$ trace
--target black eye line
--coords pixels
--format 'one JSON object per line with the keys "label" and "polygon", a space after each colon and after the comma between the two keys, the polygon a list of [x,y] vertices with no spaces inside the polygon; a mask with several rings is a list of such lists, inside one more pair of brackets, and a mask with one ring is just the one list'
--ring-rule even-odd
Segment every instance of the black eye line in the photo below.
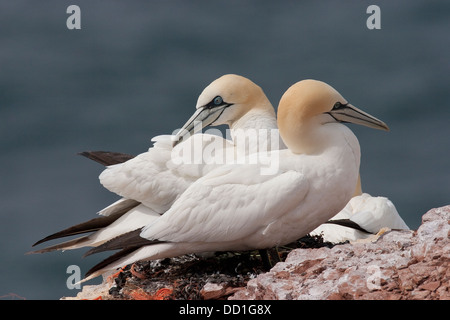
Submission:
{"label": "black eye line", "polygon": [[[214,124],[221,116],[225,110],[226,109],[229,107],[233,105],[233,104],[228,103],[224,103],[220,106],[225,106],[220,110],[219,110],[220,112],[214,121],[211,122],[210,125],[214,125]],[[209,107],[207,108],[211,109],[214,107]],[[215,112],[217,112],[216,110]]]}
{"label": "black eye line", "polygon": [[[227,107],[233,104],[226,103],[221,96],[217,96],[213,98],[209,103],[205,105],[206,108],[211,109],[213,108],[222,106],[227,105]],[[214,101],[218,98],[219,98],[223,101],[219,104],[215,104],[215,102]]]}
{"label": "black eye line", "polygon": [[333,110],[337,110],[342,109],[348,106],[349,103],[342,104],[342,103],[338,101],[338,102],[335,103],[332,109]]}
{"label": "black eye line", "polygon": [[343,123],[347,123],[346,121],[342,121],[337,119],[333,114],[331,111],[333,111],[334,111],[346,108],[347,107],[349,103],[342,104],[342,103],[338,101],[338,102],[335,103],[332,109],[332,110],[328,112],[325,113],[329,115],[335,120],[335,121]]}

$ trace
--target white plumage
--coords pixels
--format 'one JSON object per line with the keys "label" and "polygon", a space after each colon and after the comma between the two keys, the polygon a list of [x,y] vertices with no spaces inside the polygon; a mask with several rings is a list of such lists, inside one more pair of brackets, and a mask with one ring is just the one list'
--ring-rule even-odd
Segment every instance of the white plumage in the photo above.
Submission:
{"label": "white plumage", "polygon": [[350,200],[346,207],[330,220],[345,219],[351,220],[364,229],[369,233],[346,227],[333,224],[323,224],[311,232],[311,235],[322,235],[324,241],[335,243],[347,241],[354,241],[367,238],[374,234],[376,234],[383,228],[409,230],[409,228],[398,213],[393,203],[388,198],[379,196],[374,197],[364,192],[363,194],[355,196]]}
{"label": "white plumage", "polygon": [[[150,223],[168,210],[177,198],[194,182],[212,170],[226,163],[237,163],[238,159],[256,152],[261,148],[266,150],[286,148],[278,135],[273,139],[272,130],[277,131],[276,115],[273,107],[261,88],[251,81],[241,76],[230,74],[218,78],[205,88],[198,98],[196,112],[175,137],[183,142],[174,145],[174,136],[168,135],[157,136],[152,139],[154,145],[147,151],[125,162],[109,166],[101,173],[99,178],[102,185],[110,191],[124,197],[98,213],[104,217],[120,216],[116,220],[103,226],[89,235],[36,251],[43,252],[73,249],[89,246],[98,246],[116,237]],[[198,121],[200,128],[210,125],[227,124],[230,128],[232,140],[225,139],[218,135],[206,134],[193,134]],[[69,228],[39,241],[35,244],[64,236],[81,233],[82,227],[74,234],[72,228]],[[257,130],[264,130],[265,134],[254,137]],[[93,231],[88,223],[85,231]]]}
{"label": "white plumage", "polygon": [[353,133],[341,121],[357,123],[380,129],[388,129],[384,123],[349,104],[336,90],[321,81],[306,80],[293,85],[283,96],[278,107],[278,125],[282,137],[289,149],[272,151],[268,154],[278,161],[278,170],[272,174],[261,174],[261,163],[226,164],[211,171],[190,185],[175,201],[168,211],[144,227],[137,237],[149,241],[157,240],[131,252],[123,245],[124,251],[89,271],[88,279],[119,267],[139,260],[171,257],[182,254],[211,251],[261,249],[289,243],[308,233],[338,213],[351,198],[358,180],[360,155],[359,144]]}
{"label": "white plumage", "polygon": [[[323,82],[308,80],[297,83],[284,94],[279,106],[279,125],[281,134],[289,150],[274,132],[277,128],[274,109],[261,89],[248,79],[234,75],[226,75],[211,83],[201,94],[197,103],[197,110],[174,138],[182,141],[174,146],[173,136],[159,136],[152,139],[154,145],[148,151],[125,162],[107,167],[100,176],[101,185],[123,198],[99,212],[109,222],[95,230],[78,228],[75,234],[94,230],[92,234],[38,251],[43,252],[59,249],[72,249],[89,246],[102,248],[111,243],[124,250],[91,270],[86,280],[118,267],[140,260],[166,258],[188,253],[198,253],[212,251],[262,249],[285,244],[296,240],[307,233],[322,234],[327,241],[337,242],[367,237],[365,233],[349,228],[328,224],[320,225],[330,219],[349,219],[370,232],[376,233],[381,227],[407,228],[390,201],[381,197],[377,198],[364,194],[351,198],[358,180],[360,155],[359,144],[353,133],[339,122],[352,122],[380,129],[388,129],[384,123],[349,104],[338,92]],[[201,121],[201,126],[226,124],[230,127],[232,141],[208,133],[189,136],[196,128],[196,121]],[[139,230],[137,242],[143,247],[131,249],[127,242],[120,243],[123,236],[129,236],[133,230]],[[64,231],[48,237],[51,239],[67,235]]]}

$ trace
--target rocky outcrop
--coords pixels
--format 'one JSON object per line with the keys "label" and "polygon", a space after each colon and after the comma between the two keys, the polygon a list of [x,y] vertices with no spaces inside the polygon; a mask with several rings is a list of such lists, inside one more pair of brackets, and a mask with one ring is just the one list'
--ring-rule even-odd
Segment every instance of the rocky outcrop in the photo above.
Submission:
{"label": "rocky outcrop", "polygon": [[267,273],[261,274],[248,282],[246,288],[235,293],[230,299],[446,299],[450,299],[450,271],[449,267],[450,255],[450,206],[430,210],[423,216],[421,225],[417,231],[386,231],[375,240],[337,245],[331,248],[307,249],[297,249],[292,251],[284,262],[279,263]]}
{"label": "rocky outcrop", "polygon": [[345,244],[331,245],[319,241],[315,238],[304,239],[296,244],[297,248],[283,253],[289,253],[284,261],[278,263],[268,272],[262,272],[260,257],[251,252],[202,258],[191,256],[137,264],[128,267],[114,278],[106,278],[102,284],[97,286],[85,286],[75,299],[232,299],[237,300],[260,299],[439,299],[450,299],[450,224],[450,206],[430,210],[423,216],[421,225],[417,231],[405,231],[386,230],[375,237]]}

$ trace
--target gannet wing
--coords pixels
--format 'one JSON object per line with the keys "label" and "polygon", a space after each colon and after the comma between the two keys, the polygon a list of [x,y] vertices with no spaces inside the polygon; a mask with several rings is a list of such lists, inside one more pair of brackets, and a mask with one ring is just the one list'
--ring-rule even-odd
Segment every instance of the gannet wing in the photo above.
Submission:
{"label": "gannet wing", "polygon": [[409,228],[400,216],[393,203],[388,198],[379,196],[375,197],[365,193],[361,195],[353,198],[349,202],[352,206],[353,210],[353,214],[350,219],[365,229],[375,234],[383,227],[387,227],[391,229],[400,229],[409,230]]}
{"label": "gannet wing", "polygon": [[[110,225],[132,209],[136,207],[139,203],[133,200],[121,199],[103,210],[108,209],[103,216],[99,217],[83,222],[60,231],[50,235],[36,242],[33,246],[52,240],[60,238],[92,232],[97,231]],[[72,244],[72,242],[68,243],[61,244],[58,246],[52,246],[55,250],[61,248],[68,244]],[[44,252],[50,251],[54,251],[52,250],[48,250]]]}
{"label": "gannet wing", "polygon": [[172,148],[171,136],[159,136],[153,139],[155,145],[147,151],[125,162],[107,167],[99,176],[101,184],[110,191],[128,199],[132,199],[142,203],[157,212],[162,213],[168,210],[177,197],[185,191],[187,187],[207,172],[223,164],[223,162],[215,161],[205,161],[210,155],[204,153],[210,149],[219,150],[232,146],[230,142],[218,136],[199,134]]}
{"label": "gannet wing", "polygon": [[211,242],[230,241],[242,238],[264,229],[287,212],[299,206],[309,189],[309,184],[302,173],[294,171],[288,171],[274,175],[260,175],[260,166],[247,164],[249,165],[226,165],[211,172],[189,187],[163,216],[144,228],[141,236],[150,240],[155,240],[175,242]]}
{"label": "gannet wing", "polygon": [[[163,213],[190,184],[207,172],[222,164],[218,159],[212,159],[212,154],[216,155],[216,151],[209,154],[202,151],[206,150],[217,151],[232,147],[230,142],[218,136],[208,135],[195,135],[184,143],[177,147],[186,153],[178,152],[174,156],[181,157],[186,155],[188,149],[200,147],[200,153],[193,153],[198,159],[181,159],[178,163],[172,160],[172,141],[169,136],[159,136],[154,138],[155,146],[148,152],[135,158],[131,157],[128,161],[108,167],[104,172],[108,176],[111,190],[116,190],[119,195],[139,198],[145,204],[140,206],[141,202],[132,198],[122,198],[97,213],[101,216],[65,229],[44,238],[35,243],[33,247],[49,240],[91,232],[96,232],[92,235],[75,239],[39,250],[33,253],[46,252],[61,249],[75,248],[84,245],[97,245],[108,235],[117,236],[124,232],[129,232],[134,225],[145,226],[145,222],[140,225],[141,221],[152,221],[158,213]],[[109,157],[113,154],[118,155],[120,159],[127,159],[126,155],[118,153],[105,153],[101,152],[92,154],[82,153],[90,158],[101,159],[100,163],[107,164],[118,160]],[[134,219],[135,223],[130,222]],[[158,150],[162,150],[161,154]]]}
{"label": "gannet wing", "polygon": [[[91,232],[91,234],[78,238],[37,250],[28,253],[40,253],[49,252],[57,250],[62,250],[75,249],[88,246],[93,247],[99,246],[112,239],[119,238],[133,230],[140,229],[154,220],[159,218],[161,215],[153,211],[149,208],[141,204],[134,207],[125,209],[123,213],[118,212],[112,215],[99,217],[66,229],[45,238],[32,245],[34,246],[43,242],[68,236]],[[126,242],[130,239],[126,237]]]}

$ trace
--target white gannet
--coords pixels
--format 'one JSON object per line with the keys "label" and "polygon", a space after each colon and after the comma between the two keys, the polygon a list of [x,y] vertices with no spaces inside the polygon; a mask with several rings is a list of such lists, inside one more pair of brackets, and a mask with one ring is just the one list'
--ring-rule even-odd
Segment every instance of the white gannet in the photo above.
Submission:
{"label": "white gannet", "polygon": [[335,89],[323,82],[312,80],[304,80],[293,85],[282,96],[278,109],[278,125],[281,136],[288,149],[271,151],[279,160],[277,173],[261,174],[260,165],[246,163],[219,166],[190,185],[164,214],[143,228],[112,240],[92,250],[92,254],[104,250],[123,249],[92,268],[86,275],[84,281],[126,265],[142,260],[160,259],[184,254],[214,251],[234,251],[270,248],[292,242],[307,234],[339,212],[352,197],[358,180],[360,160],[360,148],[356,136],[341,122],[351,122],[379,129],[389,129],[383,122],[349,104]]}
{"label": "white gannet", "polygon": [[[189,185],[214,168],[231,159],[218,158],[220,151],[225,155],[231,153],[234,158],[258,151],[260,147],[267,150],[285,148],[281,140],[272,139],[272,130],[277,129],[276,116],[272,105],[261,88],[247,78],[237,75],[229,74],[216,79],[203,90],[198,99],[195,113],[174,138],[184,142],[173,147],[173,137],[169,135],[152,138],[154,145],[146,152],[134,157],[122,154],[98,153],[94,154],[95,160],[106,165],[114,161],[115,165],[108,166],[100,175],[99,180],[106,189],[124,197],[99,212],[101,216],[53,234],[35,243],[34,246],[43,242],[63,237],[92,232],[91,234],[84,236],[32,252],[37,253],[97,246],[113,238],[146,225],[169,209],[177,197],[185,191]],[[196,123],[201,122],[200,126],[227,124],[230,128],[232,140],[224,139],[217,135],[205,134],[195,134],[188,138],[189,134],[194,132]],[[185,161],[177,161],[190,152],[192,148],[201,148]],[[255,131],[262,129],[266,134],[255,138]]]}
{"label": "white gannet", "polygon": [[[385,197],[379,196],[372,196],[369,194],[360,192],[354,195],[345,207],[335,216],[329,220],[329,223],[322,224],[311,232],[310,235],[321,235],[324,241],[335,243],[339,243],[347,241],[354,241],[367,238],[377,233],[383,228],[402,230],[409,230],[409,228],[399,214],[391,200]],[[347,221],[351,221],[363,230],[359,230],[353,227],[348,227],[344,226]],[[344,221],[344,225],[332,224],[333,221],[339,222]]]}

